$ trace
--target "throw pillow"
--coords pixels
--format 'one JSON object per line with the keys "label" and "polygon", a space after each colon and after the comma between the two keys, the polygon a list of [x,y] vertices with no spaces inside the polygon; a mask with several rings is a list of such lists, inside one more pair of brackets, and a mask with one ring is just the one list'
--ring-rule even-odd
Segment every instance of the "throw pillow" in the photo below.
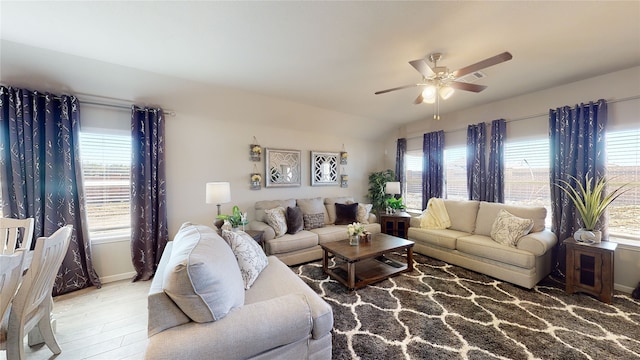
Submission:
{"label": "throw pillow", "polygon": [[506,245],[514,247],[517,245],[519,239],[530,232],[534,223],[532,219],[525,219],[517,217],[505,210],[501,209],[493,224],[491,231],[491,238],[497,242]]}
{"label": "throw pillow", "polygon": [[323,213],[323,220],[324,224],[329,224],[329,216],[326,208],[321,197],[306,199],[296,199],[297,206],[301,208],[303,214],[312,214]]}
{"label": "throw pillow", "polygon": [[335,225],[346,225],[351,224],[357,221],[357,213],[358,203],[350,204],[343,204],[335,203],[336,216]]}
{"label": "throw pillow", "polygon": [[369,224],[369,216],[372,209],[373,204],[360,204],[362,203],[358,204],[357,215],[356,217],[358,222],[362,224]]}
{"label": "throw pillow", "polygon": [[286,216],[287,228],[287,234],[294,234],[302,230],[303,230],[303,213],[299,207],[288,207]]}
{"label": "throw pillow", "polygon": [[245,287],[248,290],[257,278],[261,272],[268,264],[268,259],[259,245],[253,238],[243,231],[232,231],[222,230],[222,236],[231,248],[238,262]]}
{"label": "throw pillow", "polygon": [[316,214],[303,214],[304,231],[305,230],[310,230],[312,229],[324,227],[324,214],[322,213],[318,213]]}
{"label": "throw pillow", "polygon": [[265,217],[267,224],[273,228],[275,232],[275,237],[279,237],[284,235],[287,233],[286,210],[282,207],[275,207],[277,208],[265,210]]}
{"label": "throw pillow", "polygon": [[186,223],[179,230],[174,239],[170,258],[167,264],[167,270],[164,275],[163,290],[186,315],[194,321],[199,323],[215,321],[223,318],[231,309],[242,306],[245,300],[244,285],[237,261],[231,249],[221,237],[211,228],[201,225]]}

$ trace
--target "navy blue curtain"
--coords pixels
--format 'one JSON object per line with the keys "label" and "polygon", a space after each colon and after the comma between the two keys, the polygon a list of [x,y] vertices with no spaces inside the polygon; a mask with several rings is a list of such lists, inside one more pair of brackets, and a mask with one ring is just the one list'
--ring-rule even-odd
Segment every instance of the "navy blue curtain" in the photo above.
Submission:
{"label": "navy blue curtain", "polygon": [[59,96],[40,92],[0,86],[0,175],[2,182],[3,213],[5,217],[18,218],[34,218],[34,238],[49,236],[63,226],[74,225],[70,245],[56,277],[53,290],[54,296],[85,288],[94,285],[100,287],[100,280],[93,267],[88,233],[78,136],[80,124],[79,103],[76,97],[65,95]]}
{"label": "navy blue curtain", "polygon": [[396,178],[400,183],[401,196],[404,196],[405,178],[405,158],[407,146],[407,142],[406,138],[401,138],[397,140],[396,165],[396,170],[395,168]]}
{"label": "navy blue curtain", "polygon": [[132,240],[131,244],[132,254],[132,261],[137,274],[132,281],[151,279],[156,271],[160,258],[168,240],[167,214],[166,207],[165,144],[164,116],[162,109],[140,108],[133,105],[131,118],[132,138],[131,198]]}
{"label": "navy blue curtain", "polygon": [[486,200],[487,179],[485,153],[486,145],[485,123],[480,123],[476,125],[469,125],[467,131],[467,189],[470,200]]}
{"label": "navy blue curtain", "polygon": [[[550,152],[550,172],[552,215],[552,230],[558,238],[556,264],[556,269],[561,275],[565,273],[565,256],[563,240],[571,236],[581,225],[580,217],[569,197],[556,184],[561,180],[569,181],[573,186],[576,182],[569,177],[572,176],[579,180],[584,187],[585,177],[588,173],[596,181],[605,176],[605,130],[608,119],[606,100],[601,99],[596,102],[591,102],[570,107],[566,106],[549,110]],[[606,225],[603,229],[603,238],[606,238]]]}
{"label": "navy blue curtain", "polygon": [[503,119],[498,119],[491,122],[491,134],[490,145],[489,162],[487,171],[488,175],[488,181],[486,187],[486,201],[504,203],[504,141],[506,134],[506,121]]}
{"label": "navy blue curtain", "polygon": [[433,197],[441,198],[443,195],[444,172],[443,168],[444,158],[444,131],[438,131],[423,134],[423,160],[422,183],[422,209],[426,208],[428,200]]}

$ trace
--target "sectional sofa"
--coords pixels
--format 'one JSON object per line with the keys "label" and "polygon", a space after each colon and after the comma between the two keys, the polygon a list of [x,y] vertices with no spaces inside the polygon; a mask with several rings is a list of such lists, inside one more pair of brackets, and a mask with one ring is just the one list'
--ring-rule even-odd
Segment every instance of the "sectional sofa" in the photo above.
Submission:
{"label": "sectional sofa", "polygon": [[[324,198],[316,197],[316,198],[261,201],[256,202],[254,208],[254,219],[248,225],[250,229],[262,231],[266,254],[274,255],[288,265],[294,265],[315,260],[321,259],[323,255],[320,244],[333,241],[348,239],[347,224],[356,221],[365,224],[365,230],[373,234],[380,233],[381,229],[380,224],[376,223],[376,216],[370,212],[371,204],[358,204],[355,218],[347,218],[336,212],[336,204],[345,205],[352,205],[356,203],[353,197],[332,197]],[[288,208],[299,208],[304,216],[304,229],[293,234],[289,233],[278,236],[273,226],[268,224],[266,211],[277,207]],[[305,220],[316,216],[321,220],[314,223]]]}
{"label": "sectional sofa", "polygon": [[[422,215],[411,219],[408,235],[409,239],[415,241],[414,251],[435,258],[530,289],[551,272],[554,246],[558,240],[550,230],[545,229],[546,208],[539,207],[512,206],[498,203],[449,200],[445,199],[444,204],[452,225],[445,229],[429,229],[421,227]],[[492,238],[492,230],[496,232],[497,220],[501,210],[505,210],[514,217],[512,223],[525,219],[532,220],[532,226],[521,234],[513,237],[514,241],[510,244],[503,244]],[[509,231],[509,220],[503,224],[502,230]]]}

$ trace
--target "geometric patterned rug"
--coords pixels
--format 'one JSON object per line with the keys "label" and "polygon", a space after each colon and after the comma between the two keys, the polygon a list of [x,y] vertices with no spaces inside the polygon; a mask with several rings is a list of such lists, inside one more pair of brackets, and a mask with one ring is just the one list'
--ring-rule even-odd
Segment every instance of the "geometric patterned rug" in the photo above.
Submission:
{"label": "geometric patterned rug", "polygon": [[548,277],[531,290],[523,288],[419,254],[414,253],[414,270],[352,292],[323,273],[320,261],[292,267],[293,271],[332,306],[334,315],[333,344],[333,359],[584,359],[640,359],[640,302],[623,293],[616,292],[611,306],[585,294],[566,295],[563,282]]}

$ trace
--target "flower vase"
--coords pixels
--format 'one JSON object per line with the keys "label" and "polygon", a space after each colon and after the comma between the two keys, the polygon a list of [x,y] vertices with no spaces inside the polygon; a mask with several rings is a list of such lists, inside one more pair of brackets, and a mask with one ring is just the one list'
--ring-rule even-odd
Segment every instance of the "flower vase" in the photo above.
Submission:
{"label": "flower vase", "polygon": [[350,235],[350,240],[349,244],[353,246],[355,246],[359,245],[359,235],[352,235],[351,237]]}

